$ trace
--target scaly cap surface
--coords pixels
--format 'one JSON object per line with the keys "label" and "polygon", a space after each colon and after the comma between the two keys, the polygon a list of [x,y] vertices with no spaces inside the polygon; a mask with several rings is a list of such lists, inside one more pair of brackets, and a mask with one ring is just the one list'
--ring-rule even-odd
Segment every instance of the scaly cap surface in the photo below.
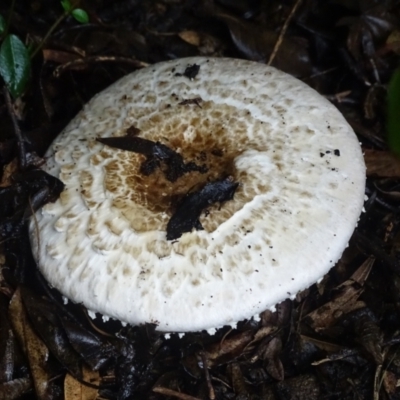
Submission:
{"label": "scaly cap surface", "polygon": [[[131,324],[156,322],[160,331],[184,332],[215,328],[253,316],[306,288],[321,278],[339,259],[355,227],[363,205],[365,168],[359,144],[351,128],[335,107],[311,88],[293,77],[259,63],[233,59],[217,59],[196,57],[160,63],[126,76],[93,98],[59,136],[48,151],[45,170],[63,180],[66,188],[57,202],[47,205],[36,214],[40,237],[33,222],[30,227],[33,250],[43,274],[52,285],[74,302],[81,302],[89,309]],[[160,169],[146,177],[140,171],[143,155],[108,147],[96,141],[98,137],[124,136],[131,126],[140,129],[139,136],[165,144],[182,155],[185,160],[207,165],[208,173],[191,172],[173,182],[167,180]],[[211,206],[199,219],[205,230],[194,230],[173,241],[166,240],[166,227],[177,199],[197,187],[229,175],[240,184],[232,200]],[[191,79],[183,74],[188,65],[200,65],[197,75]]]}

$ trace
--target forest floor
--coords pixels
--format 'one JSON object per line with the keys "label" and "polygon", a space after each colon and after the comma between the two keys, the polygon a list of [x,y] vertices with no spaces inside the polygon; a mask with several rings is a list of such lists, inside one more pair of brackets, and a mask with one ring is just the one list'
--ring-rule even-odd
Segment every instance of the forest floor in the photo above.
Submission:
{"label": "forest floor", "polygon": [[[0,99],[0,399],[165,399],[368,400],[400,400],[400,162],[387,149],[385,125],[387,84],[400,62],[400,2],[395,0],[213,0],[83,0],[78,4],[89,14],[89,22],[81,25],[71,17],[65,18],[52,33],[33,59],[29,86],[17,100],[8,99],[4,85]],[[237,329],[223,328],[212,336],[204,332],[166,338],[152,325],[133,327],[88,318],[84,307],[72,304],[64,305],[60,295],[46,285],[33,260],[26,225],[33,198],[43,205],[43,189],[49,190],[48,179],[35,175],[46,149],[57,135],[90,98],[126,74],[159,61],[196,55],[243,58],[274,66],[303,80],[332,102],[343,114],[358,136],[364,150],[368,173],[365,209],[348,247],[337,264],[321,282],[278,305],[276,312],[264,311],[259,322],[252,320],[240,322]],[[0,15],[10,22],[9,30],[27,44],[37,46],[63,11],[60,3],[48,0],[16,0],[11,14],[12,1],[2,0],[0,6]],[[52,200],[51,190],[44,198]]]}

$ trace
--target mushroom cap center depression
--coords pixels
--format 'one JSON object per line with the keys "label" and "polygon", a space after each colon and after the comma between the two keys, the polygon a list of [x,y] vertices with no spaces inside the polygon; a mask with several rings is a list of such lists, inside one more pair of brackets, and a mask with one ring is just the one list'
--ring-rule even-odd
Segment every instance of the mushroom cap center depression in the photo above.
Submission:
{"label": "mushroom cap center depression", "polygon": [[[147,176],[139,170],[145,159],[143,155],[106,146],[99,154],[92,157],[93,165],[103,164],[105,171],[104,183],[106,190],[113,194],[112,206],[118,209],[130,222],[131,228],[138,233],[156,230],[165,230],[169,218],[179,200],[187,194],[203,187],[206,183],[224,179],[229,175],[236,182],[252,182],[248,178],[248,170],[236,170],[234,160],[248,148],[259,151],[266,151],[265,143],[255,137],[252,144],[247,134],[247,123],[243,121],[252,117],[247,110],[238,110],[232,106],[206,101],[196,104],[179,104],[182,100],[172,95],[171,103],[178,103],[173,106],[169,104],[156,114],[140,124],[139,137],[151,140],[155,138],[182,156],[185,162],[194,162],[200,166],[205,166],[206,172],[192,171],[187,172],[172,182],[166,178],[162,166]],[[255,195],[268,191],[268,177],[264,176],[252,185],[246,184],[246,191],[240,185],[234,195],[235,201],[225,202],[222,207],[219,203],[211,204],[199,219],[206,232],[212,232],[222,223],[228,219]],[[264,123],[254,120],[254,128],[261,136]],[[138,207],[141,211],[144,217],[138,218]],[[275,154],[275,160],[279,161],[279,154]],[[123,135],[125,132],[117,132],[117,136]]]}

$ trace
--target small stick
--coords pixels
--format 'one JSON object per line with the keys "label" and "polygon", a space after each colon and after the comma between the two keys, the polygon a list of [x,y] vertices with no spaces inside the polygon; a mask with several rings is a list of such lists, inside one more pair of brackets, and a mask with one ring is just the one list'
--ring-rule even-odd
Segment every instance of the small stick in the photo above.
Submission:
{"label": "small stick", "polygon": [[9,114],[12,120],[13,125],[15,134],[17,138],[19,157],[19,165],[22,170],[26,168],[26,152],[25,145],[20,128],[18,124],[10,94],[7,88],[4,86],[4,95],[7,108]]}
{"label": "small stick", "polygon": [[282,43],[284,35],[285,35],[286,31],[293,16],[301,2],[301,0],[297,0],[292,9],[282,28],[282,29],[276,42],[273,50],[269,58],[267,65],[270,66],[275,58],[278,51]]}
{"label": "small stick", "polygon": [[215,392],[212,384],[211,379],[208,368],[207,359],[207,358],[204,352],[202,350],[201,352],[201,357],[203,365],[203,369],[205,374],[207,384],[209,393],[209,399],[211,400],[215,400]]}
{"label": "small stick", "polygon": [[142,61],[131,58],[126,57],[108,56],[88,56],[88,57],[76,59],[72,61],[66,63],[59,66],[54,70],[53,75],[58,78],[61,74],[70,69],[78,68],[82,68],[92,63],[110,62],[121,63],[125,63],[130,64],[137,68],[143,68],[151,65]]}
{"label": "small stick", "polygon": [[380,84],[381,82],[378,70],[375,62],[373,58],[370,58],[369,60],[372,67],[374,77],[376,81],[376,82]]}

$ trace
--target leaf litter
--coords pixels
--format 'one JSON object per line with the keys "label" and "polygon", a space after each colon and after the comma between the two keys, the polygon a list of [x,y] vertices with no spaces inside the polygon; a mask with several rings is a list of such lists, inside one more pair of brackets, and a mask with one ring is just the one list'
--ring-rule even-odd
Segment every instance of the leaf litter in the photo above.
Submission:
{"label": "leaf litter", "polygon": [[[399,400],[400,364],[400,217],[399,162],[388,151],[385,139],[385,102],[388,82],[400,61],[399,41],[400,5],[398,0],[376,1],[311,0],[295,1],[230,0],[128,1],[111,2],[88,0],[80,4],[90,15],[90,24],[78,25],[72,18],[66,20],[50,37],[39,56],[32,59],[32,80],[17,109],[9,107],[5,98],[0,97],[0,157],[1,169],[0,200],[0,399],[252,399],[287,400],[348,399]],[[272,59],[272,65],[301,78],[335,104],[355,130],[365,151],[368,170],[366,210],[341,260],[321,282],[277,306],[276,312],[264,311],[259,320],[241,321],[235,329],[224,327],[211,336],[204,332],[165,336],[156,331],[156,326],[126,327],[115,321],[91,320],[81,306],[64,302],[61,296],[44,282],[32,258],[26,223],[33,211],[58,197],[63,184],[37,169],[44,151],[62,128],[92,96],[125,74],[154,62],[193,55],[240,57],[266,63]],[[39,0],[28,4],[16,2],[9,29],[12,34],[38,42],[59,14],[58,4]],[[147,158],[168,173],[167,159],[154,154],[170,154],[164,147],[147,143],[151,150]],[[177,72],[190,79],[196,75],[196,66]],[[0,15],[6,16],[11,5],[10,0],[0,3]],[[182,106],[201,106],[201,100],[189,99]],[[127,132],[131,142],[140,132]]]}

